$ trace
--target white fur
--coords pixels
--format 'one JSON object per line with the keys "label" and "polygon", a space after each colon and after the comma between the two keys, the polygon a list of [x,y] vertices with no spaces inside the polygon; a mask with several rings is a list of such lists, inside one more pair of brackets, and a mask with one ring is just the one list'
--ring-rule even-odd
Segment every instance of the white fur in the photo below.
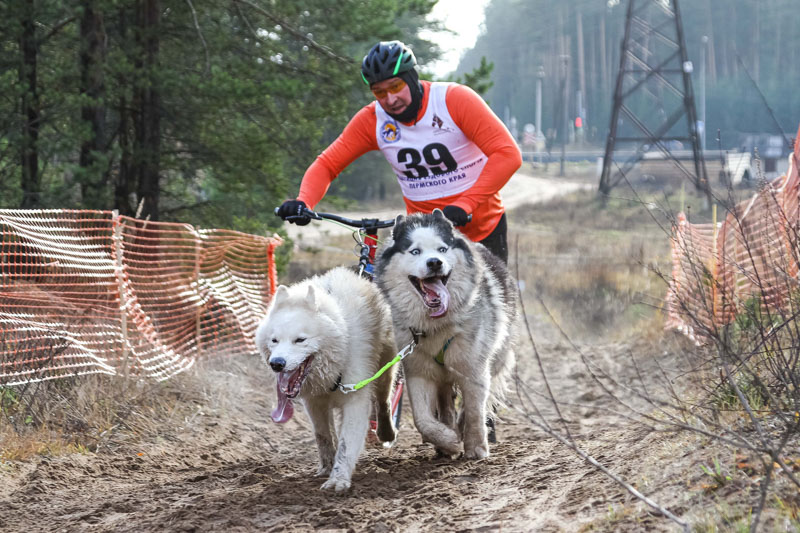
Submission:
{"label": "white fur", "polygon": [[[402,236],[395,232],[395,239],[382,254],[378,274],[378,281],[391,305],[397,346],[405,346],[413,338],[408,328],[425,333],[413,354],[404,360],[404,367],[415,423],[424,440],[433,444],[439,452],[452,456],[460,451],[462,438],[465,458],[480,459],[489,456],[486,424],[487,404],[499,403],[504,389],[504,378],[514,361],[513,345],[516,317],[516,305],[513,295],[513,280],[507,278],[504,297],[503,283],[487,265],[485,259],[488,252],[483,246],[469,241],[459,233],[454,234],[468,247],[469,253],[452,244],[452,238],[442,234],[442,225],[436,222],[436,227],[426,226],[423,222],[436,219],[409,217]],[[449,275],[446,285],[451,298],[446,316],[433,319],[408,276],[423,278],[430,275],[427,265],[431,258],[442,261],[442,274]],[[454,386],[462,395],[463,411],[456,417],[453,396]],[[435,356],[452,337],[444,356],[444,367],[434,361]],[[392,247],[398,248],[399,239],[406,239],[410,244],[389,254],[385,252]]]}
{"label": "white fur", "polygon": [[[353,384],[372,376],[394,356],[394,343],[389,308],[376,286],[344,268],[336,268],[321,276],[311,278],[290,287],[280,286],[266,316],[257,328],[256,345],[266,364],[276,357],[285,358],[287,371],[295,369],[310,355],[315,354],[308,375],[297,398],[301,400],[311,420],[320,457],[318,476],[330,476],[321,488],[342,491],[350,487],[352,474],[366,438],[373,396],[377,399],[378,435],[382,441],[393,441],[395,436],[389,411],[389,402],[395,374],[395,367],[359,391],[347,394],[332,389],[340,375],[343,384]],[[336,432],[334,426],[334,410],[341,410],[341,425]]]}

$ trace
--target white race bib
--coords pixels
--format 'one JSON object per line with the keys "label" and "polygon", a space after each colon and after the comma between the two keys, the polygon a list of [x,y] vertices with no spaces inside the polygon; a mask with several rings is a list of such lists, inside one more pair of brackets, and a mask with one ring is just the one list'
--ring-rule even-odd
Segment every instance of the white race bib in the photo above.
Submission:
{"label": "white race bib", "polygon": [[375,105],[377,122],[376,136],[379,148],[394,169],[404,197],[414,201],[424,201],[456,195],[470,188],[477,180],[487,160],[482,151],[454,123],[448,111],[445,98],[449,83],[434,82],[430,86],[430,93],[425,114],[415,125],[407,126],[391,118],[376,101]]}

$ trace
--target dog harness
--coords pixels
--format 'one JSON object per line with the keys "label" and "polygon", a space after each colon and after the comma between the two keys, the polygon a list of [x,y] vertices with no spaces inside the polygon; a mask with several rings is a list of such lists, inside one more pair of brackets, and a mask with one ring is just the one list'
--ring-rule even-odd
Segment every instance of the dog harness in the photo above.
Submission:
{"label": "dog harness", "polygon": [[440,365],[444,367],[444,355],[450,344],[455,337],[450,337],[445,343],[441,349],[434,357],[434,361]]}
{"label": "dog harness", "polygon": [[[434,357],[434,361],[439,365],[444,366],[444,355],[452,341],[454,340],[455,336],[453,336],[446,341],[441,349],[437,353]],[[414,342],[418,344],[421,337],[425,336],[425,332],[417,331],[411,329],[412,337]]]}
{"label": "dog harness", "polygon": [[380,377],[388,369],[402,360],[413,352],[417,345],[417,339],[412,330],[412,342],[407,345],[390,361],[386,364],[374,375],[355,384],[342,384],[340,375],[332,390],[338,389],[345,394],[357,391]]}
{"label": "dog harness", "polygon": [[[339,376],[331,389],[332,392],[339,390],[345,394],[357,391],[378,378],[387,370],[411,354],[419,343],[421,337],[425,336],[425,332],[421,332],[410,329],[412,337],[412,341],[407,345],[390,361],[381,368],[377,373],[370,377],[355,384],[341,384],[342,375]],[[444,355],[452,341],[456,337],[452,337],[447,340],[442,348],[434,357],[434,361],[439,365],[444,366]]]}

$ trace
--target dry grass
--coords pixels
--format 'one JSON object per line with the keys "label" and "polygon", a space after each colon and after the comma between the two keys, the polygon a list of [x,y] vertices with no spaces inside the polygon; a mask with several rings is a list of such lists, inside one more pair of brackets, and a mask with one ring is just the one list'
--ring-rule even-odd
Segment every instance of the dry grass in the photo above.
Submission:
{"label": "dry grass", "polygon": [[537,300],[541,299],[570,334],[578,338],[600,335],[611,335],[621,338],[635,331],[642,332],[642,321],[651,321],[664,294],[664,286],[652,272],[653,265],[665,268],[669,263],[669,241],[663,230],[653,220],[652,213],[635,201],[614,200],[604,207],[593,192],[575,193],[543,206],[529,206],[516,210],[511,227],[511,248],[517,250],[517,257],[510,260],[511,268],[524,283],[524,296]]}
{"label": "dry grass", "polygon": [[70,453],[93,453],[141,441],[163,432],[170,422],[205,401],[202,390],[191,375],[180,375],[165,383],[126,381],[122,378],[97,375],[35,383],[25,387],[0,389],[3,400],[0,414],[0,460],[9,461],[26,460],[36,455],[60,455]]}

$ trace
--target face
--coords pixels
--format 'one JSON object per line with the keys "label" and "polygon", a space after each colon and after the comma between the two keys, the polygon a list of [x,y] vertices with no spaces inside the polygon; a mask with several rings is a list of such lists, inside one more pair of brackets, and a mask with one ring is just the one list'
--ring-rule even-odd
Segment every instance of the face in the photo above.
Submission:
{"label": "face", "polygon": [[452,227],[438,209],[433,215],[415,216],[398,220],[393,231],[394,242],[391,248],[386,250],[381,260],[387,262],[386,272],[379,272],[379,278],[382,282],[388,279],[400,280],[401,291],[415,296],[415,300],[423,305],[429,318],[438,318],[447,315],[450,303],[449,283],[454,268],[463,258],[463,243],[454,236]]}
{"label": "face", "polygon": [[395,77],[372,84],[370,87],[378,102],[386,112],[397,115],[401,113],[410,105],[412,98],[410,88],[401,78]]}
{"label": "face", "polygon": [[317,313],[312,290],[306,297],[290,296],[285,286],[280,286],[276,294],[275,300],[268,315],[259,326],[256,333],[256,344],[263,358],[278,376],[279,391],[291,399],[298,395],[308,373],[315,355],[320,348],[320,336],[317,326],[319,321],[314,319]]}

